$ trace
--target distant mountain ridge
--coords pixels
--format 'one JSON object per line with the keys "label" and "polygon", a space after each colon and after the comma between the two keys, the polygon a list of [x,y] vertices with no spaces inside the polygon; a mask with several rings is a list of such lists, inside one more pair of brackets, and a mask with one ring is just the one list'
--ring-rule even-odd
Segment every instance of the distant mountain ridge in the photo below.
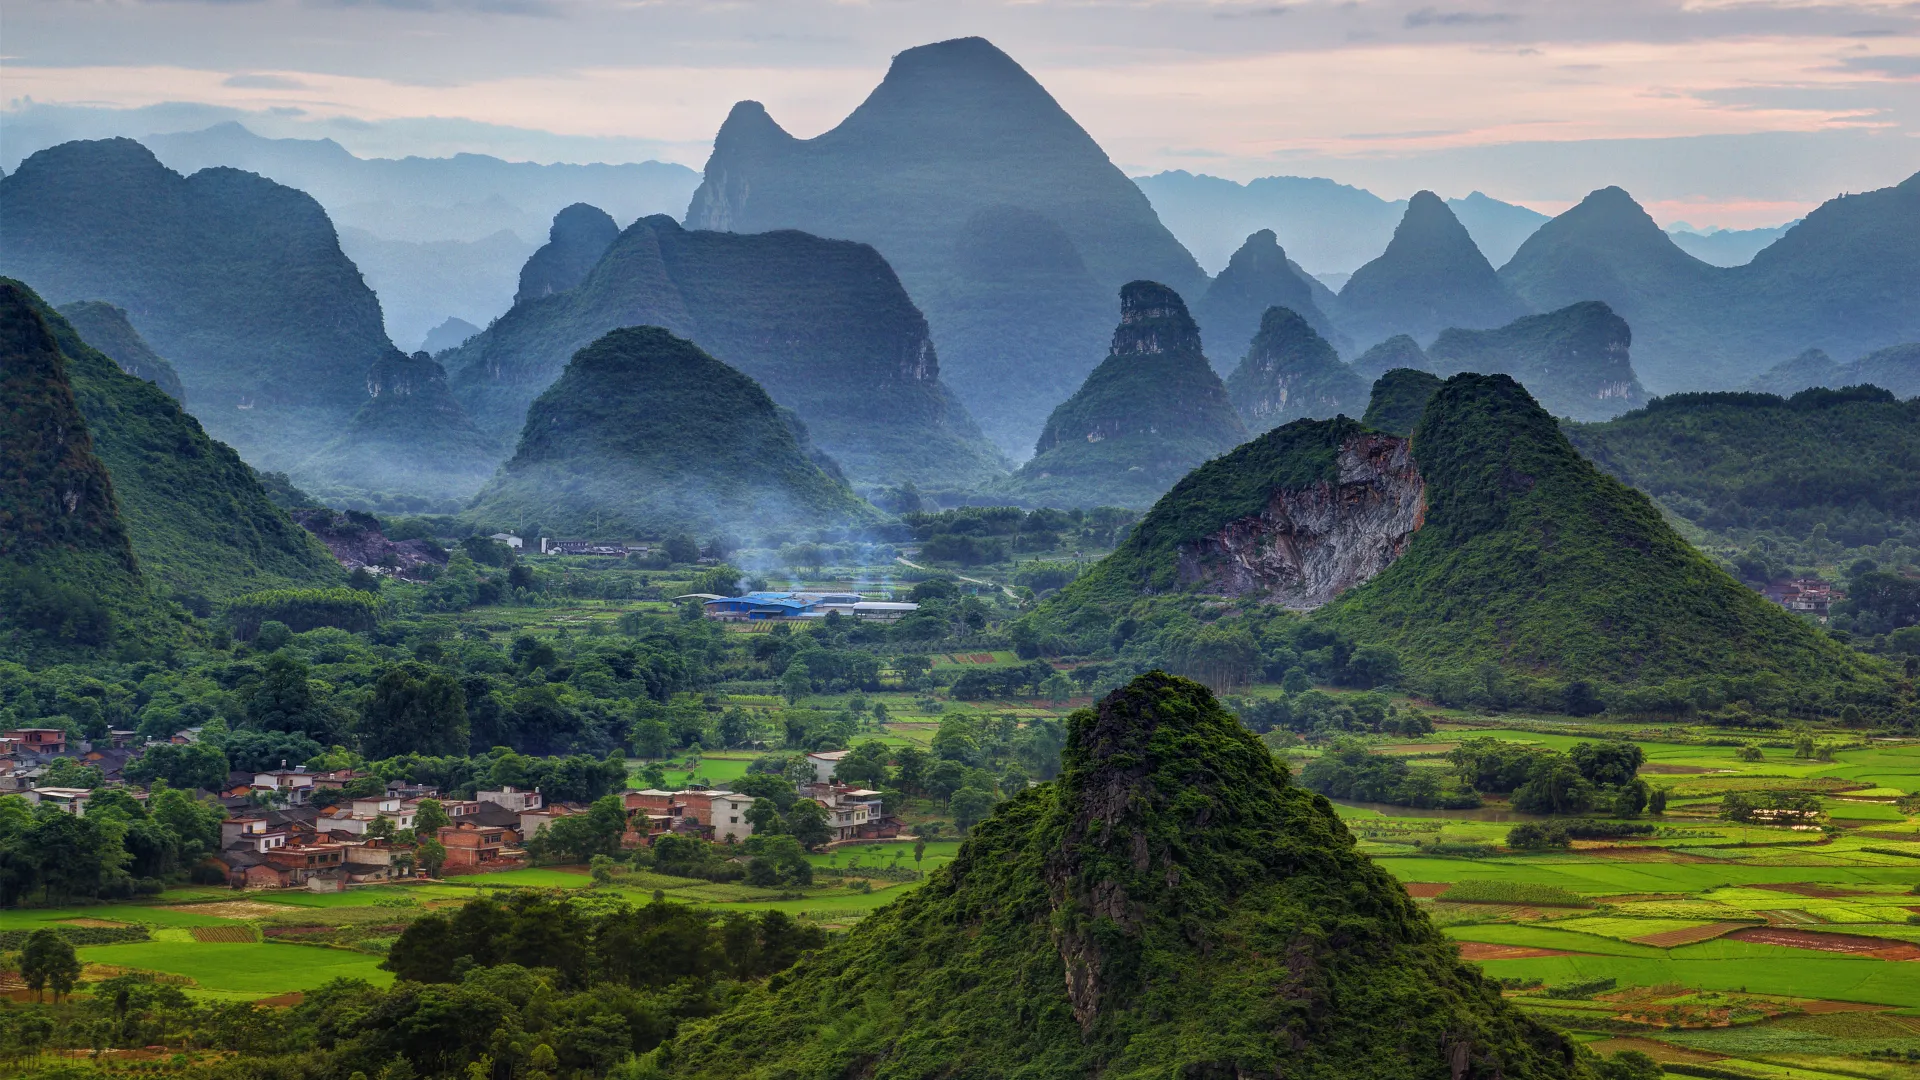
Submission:
{"label": "distant mountain ridge", "polygon": [[858,482],[895,485],[910,481],[924,488],[964,488],[1004,473],[1004,464],[944,383],[926,323],[884,260],[868,245],[786,231],[746,234],[684,229],[667,216],[644,218],[623,231],[575,288],[528,298],[463,346],[441,355],[456,395],[483,430],[503,439],[523,422],[528,405],[555,380],[576,351],[613,329],[645,325],[665,327],[760,383],[779,403],[796,410],[820,445]]}
{"label": "distant mountain ridge", "polygon": [[1367,347],[1397,335],[1407,335],[1424,344],[1448,328],[1480,329],[1504,325],[1529,311],[1529,305],[1507,287],[1446,204],[1430,191],[1415,193],[1384,252],[1355,271],[1339,292],[1334,320],[1359,347]]}
{"label": "distant mountain ridge", "polygon": [[885,257],[929,321],[946,377],[992,440],[1017,457],[1034,439],[1056,387],[1073,385],[1099,353],[1085,351],[1096,308],[1069,260],[1061,261],[1054,295],[1026,311],[1008,303],[1001,310],[1032,343],[1033,364],[1009,364],[1005,352],[1009,333],[988,333],[970,319],[961,279],[969,226],[979,211],[1004,205],[1047,220],[1064,236],[1092,283],[1106,295],[1131,279],[1157,280],[1190,297],[1205,290],[1206,274],[1158,219],[1147,199],[1045,90],[1010,57],[981,38],[961,38],[906,50],[895,57],[886,76],[867,99],[832,130],[806,141],[789,136],[756,101],[737,104],[716,136],[714,151],[685,217],[690,228],[750,232],[787,228],[871,244]]}
{"label": "distant mountain ridge", "polygon": [[[1382,253],[1407,207],[1407,200],[1386,200],[1366,190],[1323,178],[1272,176],[1241,183],[1212,176],[1176,170],[1132,178],[1149,198],[1163,221],[1206,268],[1223,268],[1242,237],[1259,229],[1273,229],[1292,256],[1316,273],[1351,271]],[[1503,264],[1532,231],[1548,220],[1548,215],[1474,191],[1465,197],[1445,200],[1493,265]]]}
{"label": "distant mountain ridge", "polygon": [[283,468],[318,444],[333,424],[351,415],[365,400],[364,377],[369,365],[395,351],[385,334],[379,302],[343,251],[325,211],[312,197],[256,175],[217,167],[184,177],[161,164],[148,149],[130,139],[67,143],[35,154],[0,182],[0,230],[8,239],[0,254],[0,270],[22,279],[53,304],[100,299],[124,310],[141,336],[179,372],[191,408],[211,432],[265,468]]}

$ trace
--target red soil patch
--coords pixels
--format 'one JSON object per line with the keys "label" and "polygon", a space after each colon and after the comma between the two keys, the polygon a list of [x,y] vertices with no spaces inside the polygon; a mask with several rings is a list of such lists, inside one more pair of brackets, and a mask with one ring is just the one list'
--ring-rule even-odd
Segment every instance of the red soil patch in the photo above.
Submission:
{"label": "red soil patch", "polygon": [[84,917],[61,920],[61,925],[92,928],[115,928],[127,926],[127,923]]}
{"label": "red soil patch", "polygon": [[302,1003],[304,998],[303,992],[296,991],[256,1000],[252,1004],[269,1007],[289,1007],[296,1006]]}
{"label": "red soil patch", "polygon": [[1920,946],[1896,940],[1855,935],[1816,932],[1775,927],[1750,927],[1726,935],[1735,940],[1852,955],[1863,955],[1891,961],[1920,960]]}
{"label": "red soil patch", "polygon": [[1431,898],[1440,896],[1451,887],[1451,883],[1404,882],[1403,887],[1410,897],[1419,898]]}
{"label": "red soil patch", "polygon": [[1719,922],[1713,924],[1658,933],[1628,939],[1632,942],[1661,948],[1670,948],[1713,939],[1739,929],[1752,928],[1752,924],[1744,922]]}
{"label": "red soil patch", "polygon": [[279,926],[267,927],[262,930],[267,938],[294,937],[331,932],[335,928],[323,925],[304,925],[300,926]]}
{"label": "red soil patch", "polygon": [[1577,954],[1560,950],[1476,942],[1459,942],[1459,948],[1462,959],[1478,961],[1537,958],[1572,955]]}

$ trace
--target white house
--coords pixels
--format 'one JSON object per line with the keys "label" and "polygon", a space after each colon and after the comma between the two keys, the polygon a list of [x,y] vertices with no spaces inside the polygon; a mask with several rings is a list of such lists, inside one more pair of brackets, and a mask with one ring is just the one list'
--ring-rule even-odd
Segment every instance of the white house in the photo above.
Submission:
{"label": "white house", "polygon": [[519,550],[524,547],[523,539],[515,535],[505,532],[492,534],[488,538],[505,545],[511,549]]}
{"label": "white house", "polygon": [[506,786],[499,790],[476,792],[475,797],[477,801],[497,804],[516,814],[541,809],[544,804],[542,794],[537,791],[520,791],[511,786]]}
{"label": "white house", "polygon": [[812,752],[807,754],[808,763],[813,767],[815,782],[825,783],[831,780],[841,760],[849,754],[849,750],[836,750],[838,751]]}

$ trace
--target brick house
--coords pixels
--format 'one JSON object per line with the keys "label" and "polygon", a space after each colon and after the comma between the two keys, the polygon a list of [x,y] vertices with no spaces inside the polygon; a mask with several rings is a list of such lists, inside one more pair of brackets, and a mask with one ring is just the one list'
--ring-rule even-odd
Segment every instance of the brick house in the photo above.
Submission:
{"label": "brick house", "polygon": [[520,838],[514,830],[502,827],[490,827],[464,821],[438,829],[437,838],[447,852],[442,871],[450,873],[480,872],[515,867],[522,864],[521,853],[517,848]]}

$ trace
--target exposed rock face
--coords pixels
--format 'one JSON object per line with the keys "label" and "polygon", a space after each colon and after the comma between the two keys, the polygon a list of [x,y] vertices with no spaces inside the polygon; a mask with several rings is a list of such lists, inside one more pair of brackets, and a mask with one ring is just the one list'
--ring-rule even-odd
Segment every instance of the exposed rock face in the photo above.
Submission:
{"label": "exposed rock face", "polygon": [[[1315,293],[1316,282],[1288,258],[1271,229],[1261,229],[1248,237],[1193,309],[1217,369],[1224,374],[1232,369],[1235,357],[1244,356],[1268,309],[1278,306],[1298,313],[1319,336],[1331,343],[1342,339],[1324,312]],[[1329,301],[1333,297],[1323,287],[1319,288]]]}
{"label": "exposed rock face", "polygon": [[1322,418],[1359,410],[1368,386],[1301,315],[1285,307],[1269,307],[1243,361],[1226,380],[1229,394],[1250,431],[1263,431],[1299,418]]}
{"label": "exposed rock face", "polygon": [[1250,596],[1294,610],[1311,610],[1377,575],[1400,556],[1425,517],[1425,484],[1411,458],[1408,438],[1363,432],[1349,437],[1337,453],[1338,479],[1273,490],[1261,513],[1235,521],[1213,534],[1178,546],[1179,583],[1231,596]]}
{"label": "exposed rock face", "polygon": [[1486,328],[1502,325],[1527,312],[1528,306],[1508,289],[1447,205],[1431,192],[1422,191],[1410,198],[1406,213],[1384,253],[1354,272],[1339,294],[1336,320],[1359,346],[1369,346],[1397,334],[1407,334],[1420,341],[1430,341],[1446,327]]}
{"label": "exposed rock face", "polygon": [[1443,376],[1466,372],[1509,375],[1521,382],[1541,405],[1556,415],[1582,420],[1604,419],[1643,405],[1647,397],[1635,373],[1629,351],[1634,335],[1626,322],[1605,304],[1591,300],[1541,315],[1525,317],[1496,330],[1449,329],[1427,350],[1436,371]]}
{"label": "exposed rock face", "polygon": [[185,403],[184,391],[179,377],[169,362],[154,352],[130,322],[125,311],[103,301],[80,301],[62,306],[59,311],[87,343],[110,358],[126,373],[152,383],[178,402]]}
{"label": "exposed rock face", "polygon": [[584,280],[619,235],[620,230],[614,219],[603,210],[585,203],[575,203],[557,212],[550,228],[549,242],[533,254],[522,268],[514,304],[572,289]]}
{"label": "exposed rock face", "polygon": [[370,567],[389,569],[401,577],[423,578],[423,567],[446,565],[450,556],[446,550],[428,540],[418,539],[397,542],[387,539],[381,531],[377,519],[368,514],[352,511],[341,513],[324,507],[291,511],[294,520],[321,541],[340,564],[349,570]]}

